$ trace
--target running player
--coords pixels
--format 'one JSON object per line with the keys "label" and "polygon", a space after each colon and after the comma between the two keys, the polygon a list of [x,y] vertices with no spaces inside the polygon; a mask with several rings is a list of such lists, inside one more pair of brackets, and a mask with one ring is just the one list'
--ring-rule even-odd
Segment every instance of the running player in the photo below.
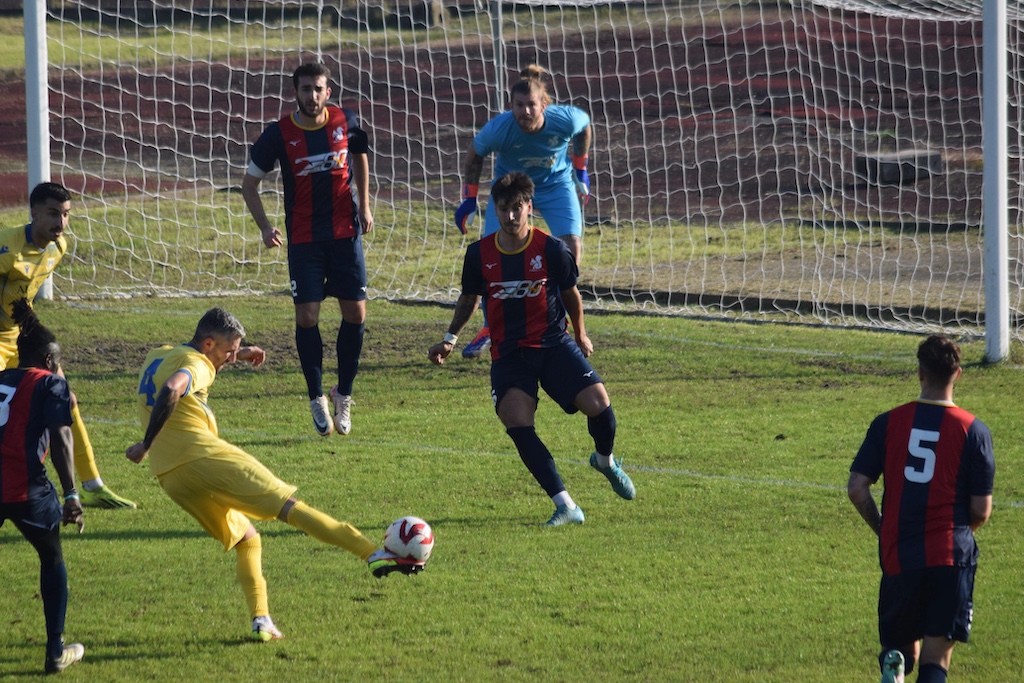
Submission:
{"label": "running player", "polygon": [[[463,200],[455,213],[455,223],[464,234],[472,223],[477,210],[477,198],[484,160],[491,152],[496,154],[494,177],[500,178],[513,170],[528,174],[535,186],[534,206],[543,217],[551,233],[565,242],[578,266],[582,255],[582,206],[589,197],[590,183],[587,171],[588,154],[592,136],[589,116],[577,106],[552,104],[544,80],[546,72],[536,64],[524,68],[510,92],[511,109],[488,122],[473,139],[464,168]],[[463,357],[474,358],[483,354],[491,344],[485,309],[485,323],[479,334],[462,350]],[[488,236],[499,231],[499,223],[492,200],[486,211],[483,235]]]}
{"label": "running player", "polygon": [[[568,413],[584,412],[595,447],[589,464],[607,478],[616,494],[627,500],[635,498],[635,487],[613,455],[617,421],[604,385],[587,359],[594,349],[586,333],[581,296],[576,286],[577,264],[565,243],[529,225],[534,184],[524,172],[512,172],[495,181],[490,196],[501,226],[499,231],[468,246],[464,261],[461,293],[444,341],[429,347],[428,359],[439,366],[452,353],[457,336],[483,298],[491,325],[491,383],[496,412],[525,465],[556,506],[547,526],[584,523],[584,513],[567,492],[551,454],[534,430],[539,386]],[[575,340],[567,334],[566,314],[572,324]]]}
{"label": "running player", "polygon": [[[306,381],[314,427],[321,436],[328,436],[336,429],[341,435],[351,432],[352,391],[362,349],[366,314],[367,280],[361,235],[371,231],[373,222],[369,201],[368,139],[352,111],[327,104],[332,93],[329,69],[322,64],[303,64],[292,74],[297,110],[267,127],[251,149],[251,162],[243,179],[242,194],[268,248],[282,245],[281,231],[269,222],[258,188],[264,177],[279,163],[283,185],[289,271],[296,319],[295,339],[300,364]],[[330,391],[330,404],[323,391],[323,344],[318,325],[321,303],[328,295],[338,299],[343,320],[335,342],[338,360],[337,383]]]}

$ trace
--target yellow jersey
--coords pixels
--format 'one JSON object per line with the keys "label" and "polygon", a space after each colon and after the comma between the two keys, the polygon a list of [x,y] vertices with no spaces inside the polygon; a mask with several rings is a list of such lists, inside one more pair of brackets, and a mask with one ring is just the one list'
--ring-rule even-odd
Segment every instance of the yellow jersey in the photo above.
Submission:
{"label": "yellow jersey", "polygon": [[176,346],[165,345],[151,351],[147,356],[140,372],[138,394],[139,414],[143,430],[147,429],[154,404],[162,386],[177,371],[188,373],[189,382],[175,409],[154,440],[149,451],[150,468],[153,474],[159,476],[183,464],[223,450],[224,442],[219,438],[216,419],[208,404],[208,392],[216,377],[216,369],[207,357],[187,343]]}
{"label": "yellow jersey", "polygon": [[30,225],[7,229],[0,231],[0,332],[14,332],[15,339],[19,326],[11,319],[13,303],[22,298],[32,301],[47,278],[54,270],[67,250],[67,242],[63,235],[42,249],[37,248],[30,239]]}

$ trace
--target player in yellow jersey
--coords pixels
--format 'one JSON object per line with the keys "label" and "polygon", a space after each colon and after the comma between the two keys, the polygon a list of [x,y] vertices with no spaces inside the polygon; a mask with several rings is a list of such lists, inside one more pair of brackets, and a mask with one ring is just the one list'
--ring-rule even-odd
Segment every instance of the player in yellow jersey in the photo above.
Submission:
{"label": "player in yellow jersey", "polygon": [[[31,302],[66,252],[67,244],[64,234],[68,224],[71,206],[71,193],[60,184],[45,182],[36,186],[29,196],[31,223],[23,226],[0,231],[0,370],[18,366],[17,342],[19,327],[12,317],[13,302],[24,298]],[[105,485],[98,471],[92,446],[81,417],[76,396],[72,393],[72,430],[74,442],[74,467],[82,484],[81,503],[86,506],[110,508],[136,508],[135,503],[116,494]],[[59,368],[57,373],[64,377],[63,370]]]}
{"label": "player in yellow jersey", "polygon": [[235,549],[237,577],[245,595],[252,618],[252,639],[266,642],[284,637],[270,618],[266,582],[263,575],[261,538],[250,520],[270,520],[276,518],[325,543],[337,546],[367,561],[373,574],[379,578],[395,570],[409,575],[420,570],[424,564],[398,558],[370,542],[352,525],[339,521],[294,498],[296,487],[279,480],[270,470],[248,453],[219,437],[216,420],[207,403],[209,390],[222,366],[238,359],[259,367],[267,354],[258,346],[240,346],[246,332],[237,318],[221,308],[212,308],[201,318],[191,341],[183,345],[158,347],[147,355],[140,374],[138,396],[144,439],[128,448],[125,456],[137,464],[150,455],[150,468],[169,497],[192,516],[227,550]]}

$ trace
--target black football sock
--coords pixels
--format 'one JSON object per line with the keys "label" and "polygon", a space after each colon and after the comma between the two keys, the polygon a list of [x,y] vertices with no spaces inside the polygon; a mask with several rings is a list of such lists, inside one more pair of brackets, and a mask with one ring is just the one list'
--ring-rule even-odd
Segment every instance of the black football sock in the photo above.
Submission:
{"label": "black football sock", "polygon": [[323,345],[318,325],[306,328],[296,325],[295,338],[299,360],[306,381],[310,401],[323,394],[322,375]]}
{"label": "black football sock", "polygon": [[551,497],[566,490],[558,473],[551,453],[539,438],[534,427],[513,427],[506,430],[508,434],[515,444],[523,462],[545,492]]}

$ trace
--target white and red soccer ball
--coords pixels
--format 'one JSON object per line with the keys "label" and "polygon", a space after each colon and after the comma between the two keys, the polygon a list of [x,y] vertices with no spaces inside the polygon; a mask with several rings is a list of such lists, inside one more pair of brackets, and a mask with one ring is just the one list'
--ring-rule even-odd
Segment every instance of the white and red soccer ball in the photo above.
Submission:
{"label": "white and red soccer ball", "polygon": [[400,558],[411,560],[418,563],[425,563],[430,556],[434,545],[434,536],[430,525],[423,519],[413,516],[405,516],[396,520],[387,528],[384,539],[384,549]]}

